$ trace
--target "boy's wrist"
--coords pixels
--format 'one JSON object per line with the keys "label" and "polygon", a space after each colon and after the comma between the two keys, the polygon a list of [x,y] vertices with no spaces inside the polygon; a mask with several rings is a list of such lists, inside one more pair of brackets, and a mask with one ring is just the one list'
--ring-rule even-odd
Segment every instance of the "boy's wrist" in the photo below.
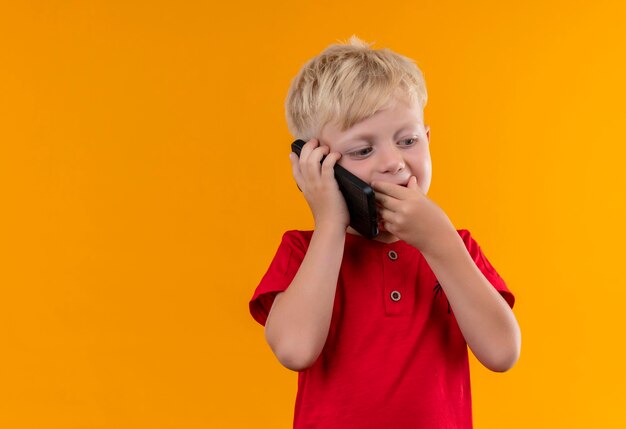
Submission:
{"label": "boy's wrist", "polygon": [[315,225],[315,232],[326,234],[339,235],[345,235],[347,227],[337,223],[320,223]]}
{"label": "boy's wrist", "polygon": [[439,235],[436,240],[433,240],[426,248],[419,250],[425,257],[436,258],[445,258],[448,256],[458,248],[466,249],[463,241],[455,229],[451,229],[444,234]]}

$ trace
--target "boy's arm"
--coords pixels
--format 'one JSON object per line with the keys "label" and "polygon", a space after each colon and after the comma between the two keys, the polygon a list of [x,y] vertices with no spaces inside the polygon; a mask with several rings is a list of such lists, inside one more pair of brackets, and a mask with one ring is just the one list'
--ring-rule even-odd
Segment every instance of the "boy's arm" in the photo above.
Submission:
{"label": "boy's arm", "polygon": [[265,325],[265,338],[279,361],[286,367],[295,371],[300,371],[312,365],[320,354],[328,335],[334,302],[338,276],[343,256],[346,231],[335,225],[316,228],[312,236],[307,252],[297,273],[287,290],[276,295]]}
{"label": "boy's arm", "polygon": [[331,152],[329,147],[315,138],[305,143],[298,156],[292,152],[289,156],[294,177],[312,211],[316,226],[303,260],[289,287],[283,292],[276,295],[265,325],[265,337],[272,350],[282,364],[290,369],[298,371],[311,366],[321,352],[328,336],[338,277],[344,250],[346,230],[350,220],[349,212],[345,200],[340,191],[334,175],[334,165],[341,156],[340,152]]}
{"label": "boy's arm", "polygon": [[504,372],[511,368],[519,358],[521,346],[521,332],[515,316],[506,301],[485,277],[473,261],[457,231],[453,229],[437,238],[436,245],[422,253],[443,288],[465,340],[475,356],[483,365],[493,371]]}
{"label": "boy's arm", "polygon": [[521,333],[515,317],[507,302],[489,282],[475,264],[458,233],[444,211],[425,195],[418,185],[414,175],[406,187],[384,182],[372,182],[372,186],[376,192],[376,198],[385,227],[391,233],[420,250],[444,290],[464,338],[474,354],[483,365],[494,371],[502,372],[511,368],[519,358],[521,346]]}

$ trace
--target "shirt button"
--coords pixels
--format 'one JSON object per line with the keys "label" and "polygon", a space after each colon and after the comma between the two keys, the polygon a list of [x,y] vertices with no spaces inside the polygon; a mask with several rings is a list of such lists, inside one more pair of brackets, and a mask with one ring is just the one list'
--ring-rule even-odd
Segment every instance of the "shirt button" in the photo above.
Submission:
{"label": "shirt button", "polygon": [[395,251],[391,250],[388,253],[388,257],[392,260],[397,260],[398,256],[398,255]]}
{"label": "shirt button", "polygon": [[392,291],[390,295],[391,295],[391,299],[396,302],[400,300],[401,299],[401,295],[399,291]]}

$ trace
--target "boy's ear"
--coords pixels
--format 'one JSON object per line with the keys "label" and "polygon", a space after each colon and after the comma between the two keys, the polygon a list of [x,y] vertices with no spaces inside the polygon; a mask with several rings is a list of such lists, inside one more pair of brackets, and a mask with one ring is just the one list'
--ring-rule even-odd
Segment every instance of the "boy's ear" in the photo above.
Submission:
{"label": "boy's ear", "polygon": [[427,138],[430,143],[430,126],[428,125],[425,126],[426,134]]}

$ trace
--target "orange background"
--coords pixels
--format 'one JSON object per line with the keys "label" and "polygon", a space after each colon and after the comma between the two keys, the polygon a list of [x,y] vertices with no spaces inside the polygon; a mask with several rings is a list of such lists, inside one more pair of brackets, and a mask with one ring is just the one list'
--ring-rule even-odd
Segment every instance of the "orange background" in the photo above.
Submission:
{"label": "orange background", "polygon": [[235,2],[93,1],[1,2],[0,17],[0,428],[291,428],[297,375],[281,366],[265,342],[262,328],[248,315],[248,300],[271,260],[285,230],[313,228],[312,216],[292,177],[288,157],[290,140],[284,117],[284,101],[290,81],[305,61],[333,42],[355,35],[415,59],[425,74],[430,97],[425,114],[431,129],[433,180],[429,196],[444,209],[457,228],[468,228],[517,297],[515,312],[523,332],[522,356],[509,373],[491,373],[471,357],[475,427],[480,428],[625,428],[624,261],[624,130],[626,11],[622,1],[467,2],[412,1],[384,2],[365,1]]}

